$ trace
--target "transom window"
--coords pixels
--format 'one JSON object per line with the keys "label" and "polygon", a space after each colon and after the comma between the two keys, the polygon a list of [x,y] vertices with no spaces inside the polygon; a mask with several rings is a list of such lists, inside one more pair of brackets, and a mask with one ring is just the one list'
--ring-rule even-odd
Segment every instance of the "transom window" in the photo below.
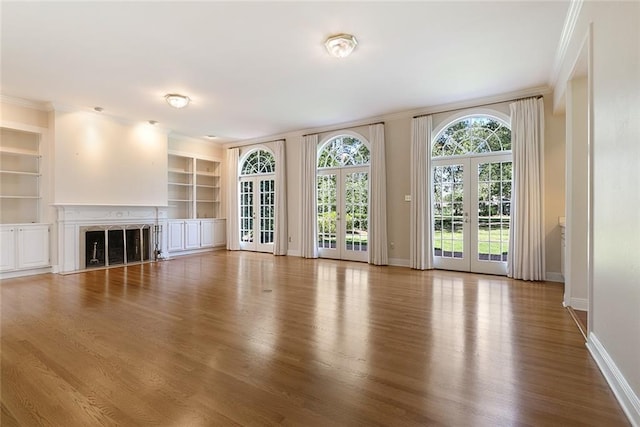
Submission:
{"label": "transom window", "polygon": [[465,117],[444,129],[433,144],[432,157],[459,156],[463,156],[473,154],[507,151],[511,151],[511,130],[503,123],[493,118],[485,116]]}
{"label": "transom window", "polygon": [[273,155],[269,151],[263,150],[256,150],[248,155],[241,168],[241,175],[271,174],[275,173],[275,160]]}
{"label": "transom window", "polygon": [[318,156],[318,169],[349,166],[368,165],[370,162],[370,151],[362,140],[349,136],[341,136],[333,139],[323,146]]}

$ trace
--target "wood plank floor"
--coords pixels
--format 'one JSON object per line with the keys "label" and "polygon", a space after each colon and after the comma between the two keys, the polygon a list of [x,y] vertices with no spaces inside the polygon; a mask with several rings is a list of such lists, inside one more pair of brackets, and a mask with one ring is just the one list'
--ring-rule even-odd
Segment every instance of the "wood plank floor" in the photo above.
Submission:
{"label": "wood plank floor", "polygon": [[562,285],[551,283],[527,283],[498,277],[437,271],[424,272],[394,267],[376,267],[365,264],[223,251],[157,263],[68,275],[43,275],[2,281],[1,290],[1,402],[2,426],[52,426],[135,425],[188,426],[229,425],[402,425],[496,426],[501,425],[582,425],[605,426],[629,425],[585,345],[568,312],[562,308]]}

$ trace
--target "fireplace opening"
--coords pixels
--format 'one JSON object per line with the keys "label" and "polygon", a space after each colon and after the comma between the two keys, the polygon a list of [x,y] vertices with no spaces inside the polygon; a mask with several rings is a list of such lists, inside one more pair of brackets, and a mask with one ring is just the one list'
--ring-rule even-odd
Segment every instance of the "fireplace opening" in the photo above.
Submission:
{"label": "fireplace opening", "polygon": [[151,228],[149,225],[127,225],[117,228],[110,227],[106,229],[101,227],[98,231],[92,226],[93,229],[85,229],[84,236],[84,253],[85,257],[84,267],[88,269],[93,268],[126,264],[136,262],[142,262],[151,260],[152,241]]}
{"label": "fireplace opening", "polygon": [[108,230],[108,255],[109,265],[116,265],[125,263],[125,249],[124,234],[124,230]]}
{"label": "fireplace opening", "polygon": [[87,231],[85,235],[86,247],[85,255],[87,268],[101,267],[106,265],[105,248],[105,235],[104,231]]}

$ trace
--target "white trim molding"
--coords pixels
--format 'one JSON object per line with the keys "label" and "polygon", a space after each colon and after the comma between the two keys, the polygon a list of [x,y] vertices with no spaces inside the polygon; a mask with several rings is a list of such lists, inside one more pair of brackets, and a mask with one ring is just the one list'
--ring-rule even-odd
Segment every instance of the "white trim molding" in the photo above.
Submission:
{"label": "white trim molding", "polygon": [[565,20],[563,28],[557,49],[556,54],[551,73],[549,77],[549,85],[551,88],[555,88],[559,77],[560,71],[566,55],[570,40],[572,39],[578,17],[583,4],[584,0],[572,0],[569,7]]}
{"label": "white trim molding", "polygon": [[631,387],[595,334],[592,332],[588,334],[587,347],[613,392],[632,425],[635,427],[640,427],[640,400]]}
{"label": "white trim molding", "polygon": [[410,263],[409,259],[393,258],[389,258],[389,266],[403,267],[407,267],[407,269],[410,265]]}
{"label": "white trim molding", "polygon": [[545,275],[545,280],[548,281],[555,282],[564,283],[564,278],[561,272],[546,272]]}

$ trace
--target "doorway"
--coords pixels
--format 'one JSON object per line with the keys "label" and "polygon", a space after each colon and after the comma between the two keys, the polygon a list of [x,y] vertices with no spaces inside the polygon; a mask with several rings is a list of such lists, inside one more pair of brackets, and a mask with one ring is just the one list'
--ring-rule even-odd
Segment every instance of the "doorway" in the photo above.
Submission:
{"label": "doorway", "polygon": [[319,257],[368,262],[369,198],[369,166],[370,154],[368,146],[362,139],[347,135],[343,135],[329,140],[319,148],[318,165],[316,180],[317,214],[317,237],[318,253]]}
{"label": "doorway", "polygon": [[432,234],[434,268],[501,275],[506,275],[510,227],[512,176],[512,156],[510,150],[510,131],[506,123],[491,117],[481,116],[458,119],[446,127],[437,136],[433,145],[431,198],[433,215]]}

